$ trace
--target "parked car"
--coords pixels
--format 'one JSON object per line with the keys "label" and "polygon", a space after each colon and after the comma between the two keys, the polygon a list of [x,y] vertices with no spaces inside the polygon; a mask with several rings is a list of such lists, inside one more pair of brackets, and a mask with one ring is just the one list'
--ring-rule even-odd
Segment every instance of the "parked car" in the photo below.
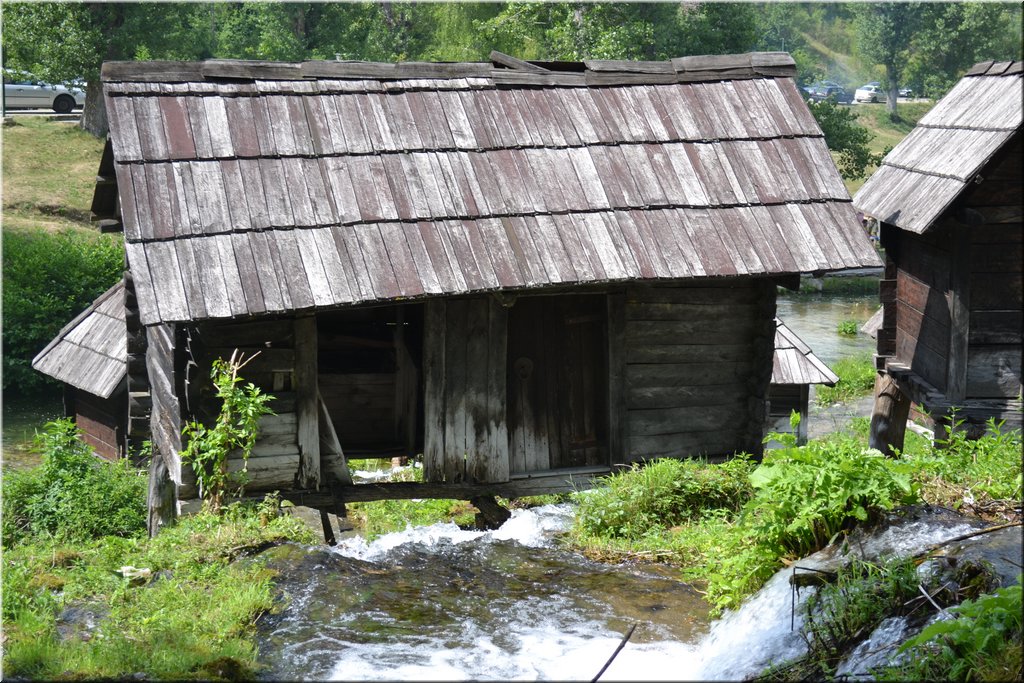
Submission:
{"label": "parked car", "polygon": [[51,109],[59,113],[70,113],[73,109],[85,107],[85,90],[75,87],[68,88],[62,85],[49,84],[38,80],[29,74],[5,69],[3,74],[4,84],[4,108],[9,109]]}
{"label": "parked car", "polygon": [[854,101],[859,102],[883,102],[887,100],[886,92],[877,84],[871,84],[869,83],[862,86],[855,91],[854,96]]}
{"label": "parked car", "polygon": [[822,101],[827,99],[831,99],[838,103],[844,103],[849,104],[852,98],[843,87],[836,85],[830,85],[826,86],[819,86],[810,94],[810,98],[815,101]]}
{"label": "parked car", "polygon": [[913,98],[914,94],[912,88],[902,88],[898,90],[898,96],[901,98]]}

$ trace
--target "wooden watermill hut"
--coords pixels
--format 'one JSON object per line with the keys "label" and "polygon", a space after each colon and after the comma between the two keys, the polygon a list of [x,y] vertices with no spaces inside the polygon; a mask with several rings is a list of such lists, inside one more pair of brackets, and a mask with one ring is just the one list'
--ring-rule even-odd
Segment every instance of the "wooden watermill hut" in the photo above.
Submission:
{"label": "wooden watermill hut", "polygon": [[954,409],[973,435],[981,434],[988,417],[1006,421],[1009,426],[1021,427],[1022,277],[1022,100],[1022,62],[978,63],[918,124],[912,132],[892,150],[854,198],[855,207],[880,221],[880,240],[886,251],[886,271],[880,287],[884,318],[877,334],[877,361],[879,372],[871,443],[883,451],[891,444],[901,448],[909,402],[920,404],[936,421],[943,422]]}
{"label": "wooden watermill hut", "polygon": [[32,361],[32,368],[61,382],[64,387],[63,398],[65,415],[74,418],[84,440],[102,457],[114,460],[127,454],[128,408],[126,380],[126,363],[127,359],[125,325],[124,281],[113,286],[65,326],[60,332]]}
{"label": "wooden watermill hut", "polygon": [[[724,455],[760,451],[774,346],[776,285],[798,286],[798,275],[878,265],[816,123],[796,89],[792,58],[777,53],[685,58],[662,62],[527,63],[495,52],[490,63],[459,64],[320,62],[106,63],[101,74],[112,133],[93,207],[106,230],[124,230],[127,255],[128,389],[136,412],[151,402],[153,522],[171,517],[175,502],[196,498],[195,478],[179,460],[182,420],[216,413],[207,378],[212,358],[261,350],[245,376],[278,397],[248,466],[251,493],[277,489],[296,502],[319,506],[373,498],[510,496],[568,489],[616,466],[656,456]],[[423,453],[425,483],[352,485],[346,477],[345,456]]]}
{"label": "wooden watermill hut", "polygon": [[[839,380],[838,376],[814,354],[811,348],[790,328],[780,319],[776,317],[775,347],[771,380],[768,397],[769,405],[766,431],[784,434],[795,434],[799,446],[807,443],[810,394],[811,385],[834,386]],[[795,430],[791,424],[791,416],[794,411],[800,415],[800,422]]]}

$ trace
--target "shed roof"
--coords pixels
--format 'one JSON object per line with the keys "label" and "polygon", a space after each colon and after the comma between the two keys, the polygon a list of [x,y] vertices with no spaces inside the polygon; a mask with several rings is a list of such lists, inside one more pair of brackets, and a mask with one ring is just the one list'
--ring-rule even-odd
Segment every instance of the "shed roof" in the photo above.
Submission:
{"label": "shed roof", "polygon": [[775,350],[773,358],[773,371],[770,384],[823,384],[834,387],[839,378],[827,365],[814,355],[811,349],[780,319],[776,318]]}
{"label": "shed roof", "polygon": [[925,232],[962,192],[969,186],[986,163],[1020,131],[1024,112],[1024,82],[1022,78],[1022,62],[990,62],[978,63],[920,120],[915,128],[885,158],[882,165],[866,182],[854,198],[854,205],[860,210],[882,221],[919,234]]}
{"label": "shed roof", "polygon": [[33,368],[58,380],[103,398],[109,398],[125,375],[127,364],[127,346],[124,281],[122,280],[99,297],[86,309],[65,326],[60,332],[32,361]]}
{"label": "shed roof", "polygon": [[352,62],[267,63],[228,61],[189,63],[106,63],[103,76],[126,244],[143,323],[234,317],[428,296],[600,282],[837,270],[880,263],[858,223],[819,128],[793,84],[793,59],[777,52],[652,62],[584,62],[551,69],[498,55],[494,64],[383,64]]}

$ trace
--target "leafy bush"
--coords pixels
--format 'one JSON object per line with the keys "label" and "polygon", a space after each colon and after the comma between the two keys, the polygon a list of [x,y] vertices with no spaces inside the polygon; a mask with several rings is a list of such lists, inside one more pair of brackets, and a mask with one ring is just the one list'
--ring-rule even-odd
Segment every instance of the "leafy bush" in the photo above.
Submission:
{"label": "leafy bush", "polygon": [[859,326],[856,320],[845,320],[838,323],[837,330],[838,334],[845,336],[857,336]]}
{"label": "leafy bush", "polygon": [[936,622],[925,628],[920,634],[903,645],[900,652],[910,652],[909,660],[902,666],[885,672],[884,679],[965,681],[974,680],[1022,680],[1022,609],[1021,575],[1017,584],[999,589],[993,594],[981,596],[975,601],[967,600],[950,610],[956,618]]}
{"label": "leafy bush", "polygon": [[707,509],[723,509],[738,510],[753,492],[746,478],[754,465],[747,457],[738,457],[722,464],[712,465],[700,460],[659,459],[644,465],[634,465],[629,469],[604,478],[601,486],[580,497],[576,523],[584,533],[595,536],[616,538],[637,538],[658,530],[672,527],[694,518]]}
{"label": "leafy bush", "polygon": [[59,232],[5,230],[3,236],[3,390],[16,386],[22,392],[37,390],[50,380],[31,369],[31,360],[59,331],[68,322],[121,277],[124,266],[123,245],[117,237],[70,229]]}
{"label": "leafy bush", "polygon": [[848,401],[869,394],[873,391],[876,373],[870,353],[866,353],[855,356],[842,358],[831,367],[840,379],[834,387],[821,386],[816,389],[816,401],[818,405],[824,407],[837,403]]}
{"label": "leafy bush", "polygon": [[3,546],[8,547],[26,538],[49,536],[64,539],[88,539],[110,535],[133,536],[146,530],[146,478],[126,461],[109,463],[98,458],[86,444],[79,439],[77,430],[69,418],[48,423],[36,439],[43,458],[41,466],[30,470],[5,473],[3,484]]}
{"label": "leafy bush", "polygon": [[919,501],[917,489],[911,479],[912,468],[906,463],[887,458],[877,451],[863,449],[852,438],[813,442],[804,447],[792,447],[769,451],[750,478],[756,493],[743,509],[742,525],[759,543],[766,544],[779,554],[804,554],[822,548],[839,532],[850,527],[852,523],[867,521],[874,513]]}
{"label": "leafy bush", "polygon": [[831,100],[827,99],[819,102],[809,101],[808,106],[822,130],[829,150],[835,154],[837,166],[842,177],[847,180],[856,180],[866,176],[868,167],[880,164],[884,154],[873,154],[870,150],[869,144],[873,137],[871,133],[857,122],[857,116],[852,107],[843,107]]}

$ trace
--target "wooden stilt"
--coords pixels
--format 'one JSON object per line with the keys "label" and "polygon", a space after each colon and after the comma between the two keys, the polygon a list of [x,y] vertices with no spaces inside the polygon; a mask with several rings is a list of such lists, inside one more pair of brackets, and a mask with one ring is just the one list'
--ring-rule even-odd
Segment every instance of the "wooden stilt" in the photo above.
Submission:
{"label": "wooden stilt", "polygon": [[172,525],[176,517],[175,484],[171,479],[164,459],[159,452],[154,452],[151,458],[149,470],[149,485],[147,497],[148,511],[147,527],[150,538],[154,536],[164,527]]}
{"label": "wooden stilt", "polygon": [[471,504],[475,506],[480,512],[476,516],[476,524],[478,529],[485,530],[492,530],[498,528],[511,517],[511,513],[499,504],[493,496],[477,496],[470,500]]}
{"label": "wooden stilt", "polygon": [[907,422],[910,406],[910,399],[903,394],[895,380],[887,372],[876,376],[874,405],[870,425],[869,445],[887,455],[895,455],[894,451],[903,449]]}
{"label": "wooden stilt", "polygon": [[322,525],[324,538],[325,543],[330,546],[335,546],[337,542],[330,519],[329,513],[323,508],[319,508],[320,517]]}

